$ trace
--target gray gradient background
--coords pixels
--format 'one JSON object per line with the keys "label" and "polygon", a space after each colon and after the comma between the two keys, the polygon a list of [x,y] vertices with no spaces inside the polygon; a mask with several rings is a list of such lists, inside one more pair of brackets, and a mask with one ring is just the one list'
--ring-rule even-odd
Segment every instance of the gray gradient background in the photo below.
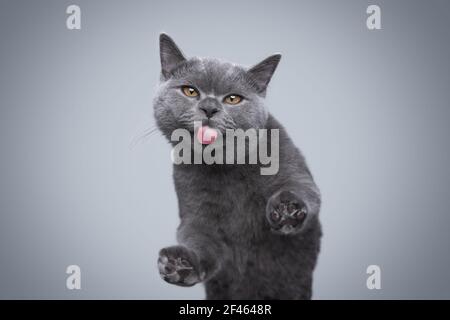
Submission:
{"label": "gray gradient background", "polygon": [[[0,298],[148,298],[155,299],[204,298],[203,288],[199,285],[189,289],[171,286],[160,280],[156,267],[157,252],[161,247],[173,244],[178,221],[176,197],[173,189],[168,145],[158,133],[131,149],[130,140],[144,128],[154,125],[151,102],[159,77],[158,35],[162,30],[172,35],[187,54],[218,57],[247,65],[253,64],[274,52],[282,52],[283,59],[272,81],[267,100],[270,110],[286,127],[305,155],[323,194],[322,220],[324,229],[323,248],[315,274],[314,295],[315,299],[378,298],[450,298],[450,214],[450,126],[450,2],[444,1],[182,1],[0,1]],[[65,26],[65,8],[74,2],[82,8],[82,31],[68,31]],[[65,288],[65,267],[77,263],[82,269],[82,291],[70,291]],[[382,31],[368,31],[365,25],[368,4],[380,4],[382,11]],[[377,263],[382,269],[382,290],[366,289],[366,266]]]}

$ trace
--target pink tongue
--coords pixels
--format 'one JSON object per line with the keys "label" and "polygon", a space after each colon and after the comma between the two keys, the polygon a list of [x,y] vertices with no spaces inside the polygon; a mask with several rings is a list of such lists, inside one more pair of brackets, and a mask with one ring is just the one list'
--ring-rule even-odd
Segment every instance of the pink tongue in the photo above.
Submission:
{"label": "pink tongue", "polygon": [[207,126],[201,126],[203,127],[199,127],[197,134],[197,140],[202,144],[209,144],[213,143],[216,139],[218,134],[216,130],[211,128]]}

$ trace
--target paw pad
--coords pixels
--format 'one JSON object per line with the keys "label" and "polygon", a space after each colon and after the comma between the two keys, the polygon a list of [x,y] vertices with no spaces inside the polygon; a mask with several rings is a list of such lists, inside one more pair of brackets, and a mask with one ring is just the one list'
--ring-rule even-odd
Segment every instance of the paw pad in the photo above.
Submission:
{"label": "paw pad", "polygon": [[293,192],[283,192],[278,195],[273,197],[270,199],[267,207],[269,224],[274,231],[284,234],[294,233],[300,229],[307,217],[307,208],[303,201],[299,199]]}
{"label": "paw pad", "polygon": [[161,250],[158,262],[158,267],[161,278],[170,283],[182,286],[191,286],[200,281],[198,275],[198,274],[190,260],[189,256],[192,255],[186,248],[174,246],[176,247],[171,247]]}

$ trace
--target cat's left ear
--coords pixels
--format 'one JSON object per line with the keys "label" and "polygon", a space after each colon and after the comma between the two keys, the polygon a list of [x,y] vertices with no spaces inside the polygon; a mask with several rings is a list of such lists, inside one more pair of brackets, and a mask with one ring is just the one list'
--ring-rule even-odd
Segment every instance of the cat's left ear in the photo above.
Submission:
{"label": "cat's left ear", "polygon": [[177,65],[187,60],[186,59],[181,51],[175,43],[171,37],[164,33],[160,34],[160,50],[161,68],[164,79],[168,79],[171,73]]}
{"label": "cat's left ear", "polygon": [[255,82],[258,88],[258,92],[264,94],[271,79],[279,63],[281,58],[281,54],[275,54],[270,56],[248,70],[247,72],[250,76]]}

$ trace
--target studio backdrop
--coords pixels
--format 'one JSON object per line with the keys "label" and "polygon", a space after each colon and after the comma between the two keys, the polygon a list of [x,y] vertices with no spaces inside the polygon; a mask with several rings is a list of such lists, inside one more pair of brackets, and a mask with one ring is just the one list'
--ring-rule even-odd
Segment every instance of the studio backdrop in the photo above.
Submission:
{"label": "studio backdrop", "polygon": [[[269,86],[266,101],[269,110],[285,127],[294,143],[301,149],[322,195],[321,221],[324,233],[313,283],[313,299],[383,299],[450,298],[450,232],[450,123],[450,3],[446,1],[286,1],[85,1],[0,1],[0,299],[204,299],[202,284],[187,288],[170,285],[159,277],[157,262],[159,249],[176,243],[175,231],[179,223],[178,204],[172,180],[171,147],[156,128],[152,107],[161,73],[159,36],[163,31],[171,36],[187,56],[214,57],[249,67],[276,52],[283,55]],[[71,287],[68,279],[75,271],[81,275],[79,287]]]}

